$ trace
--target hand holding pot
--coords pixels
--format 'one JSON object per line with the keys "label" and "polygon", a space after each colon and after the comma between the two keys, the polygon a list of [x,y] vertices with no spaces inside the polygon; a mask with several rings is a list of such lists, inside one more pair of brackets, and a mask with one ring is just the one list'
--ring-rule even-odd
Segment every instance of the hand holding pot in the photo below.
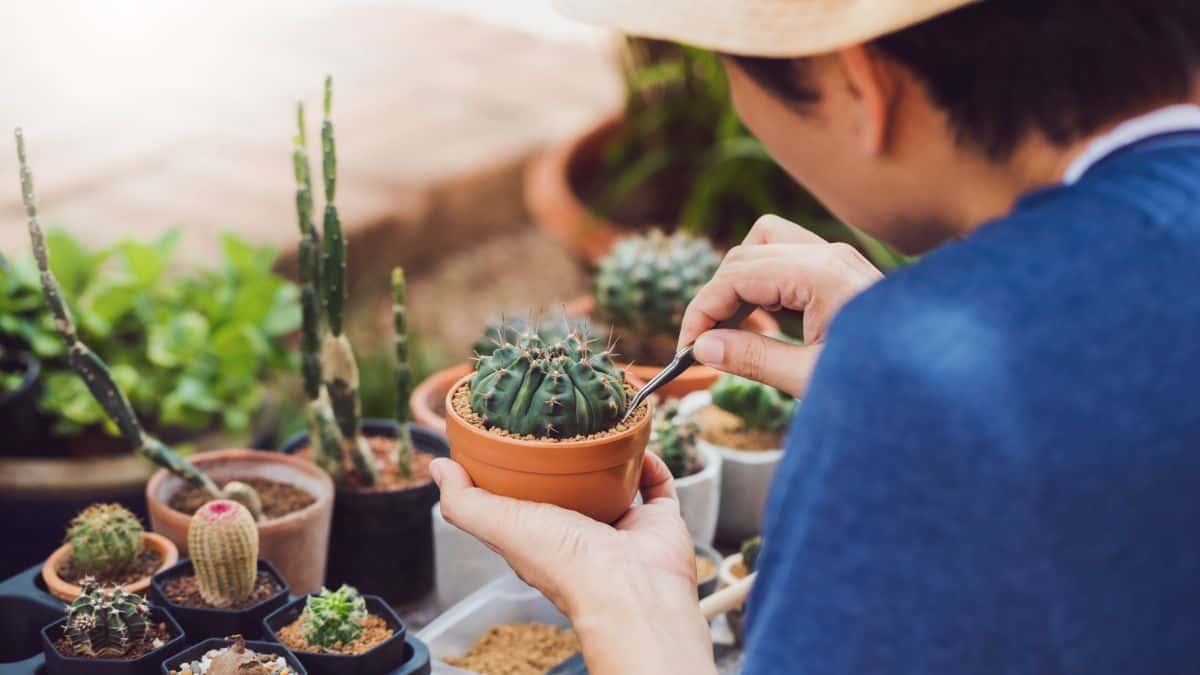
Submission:
{"label": "hand holding pot", "polygon": [[[760,217],[741,245],[730,250],[713,277],[689,304],[682,321],[679,347],[695,343],[693,354],[701,363],[774,386],[794,396],[801,396],[821,350],[829,321],[848,300],[883,277],[853,246],[828,242],[800,226],[776,216]],[[797,346],[742,330],[712,330],[717,323],[733,314],[742,303],[755,304],[773,312],[782,308],[804,311],[804,345]]]}
{"label": "hand holding pot", "polygon": [[522,579],[538,589],[570,618],[578,634],[591,673],[714,673],[708,628],[697,606],[693,544],[680,515],[679,506],[669,470],[657,456],[647,453],[644,459],[640,488],[644,503],[633,507],[612,526],[556,506],[501,497],[474,486],[465,470],[452,460],[438,459],[429,467],[441,490],[441,510],[446,520],[473,535],[502,556]]}

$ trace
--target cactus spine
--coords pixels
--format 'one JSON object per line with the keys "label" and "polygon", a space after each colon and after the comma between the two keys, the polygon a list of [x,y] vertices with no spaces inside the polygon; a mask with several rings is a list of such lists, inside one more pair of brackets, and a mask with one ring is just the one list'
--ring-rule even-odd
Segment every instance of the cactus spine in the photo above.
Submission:
{"label": "cactus spine", "polygon": [[698,424],[692,420],[679,420],[677,403],[669,402],[657,411],[651,429],[649,449],[663,459],[674,478],[678,479],[691,475],[701,467],[697,450]]}
{"label": "cactus spine", "polygon": [[411,479],[413,475],[412,467],[413,445],[411,430],[412,414],[410,404],[410,397],[412,390],[412,378],[408,355],[406,300],[406,283],[402,267],[395,267],[392,272],[393,320],[393,329],[395,360],[396,415],[397,431],[394,460],[402,475],[407,479]]}
{"label": "cactus spine", "polygon": [[194,514],[189,524],[187,539],[189,552],[202,598],[213,607],[224,608],[232,606],[244,600],[253,592],[257,577],[257,563],[259,547],[258,531],[254,519],[246,508],[235,502],[227,500],[215,500],[205,504]]}
{"label": "cactus spine", "polygon": [[536,321],[531,317],[527,319],[518,317],[508,318],[502,316],[498,319],[489,321],[473,345],[474,354],[476,358],[490,355],[497,347],[506,342],[514,342],[533,325],[535,330],[544,342],[551,343],[564,339],[574,331],[590,341],[596,339],[590,324],[586,318],[568,316],[562,312],[555,312]]}
{"label": "cactus spine", "polygon": [[730,374],[725,374],[711,387],[712,403],[718,407],[739,417],[747,428],[772,432],[782,431],[789,422],[795,407],[795,400],[786,394],[768,385]]}
{"label": "cactus spine", "polygon": [[67,607],[64,634],[76,653],[92,657],[119,657],[130,653],[134,647],[146,641],[150,624],[150,608],[147,602],[141,597],[118,588],[103,590],[91,578],[83,580],[83,593]]}
{"label": "cactus spine", "polygon": [[300,619],[305,638],[310,645],[335,648],[350,644],[360,636],[363,631],[368,614],[365,601],[356,589],[347,585],[342,585],[338,590],[333,591],[323,588],[319,594],[309,596]]}
{"label": "cactus spine", "polygon": [[67,540],[70,544],[73,558],[88,575],[110,576],[127,568],[134,562],[142,546],[143,527],[136,517],[125,508],[117,504],[93,504],[74,517],[67,532]]}

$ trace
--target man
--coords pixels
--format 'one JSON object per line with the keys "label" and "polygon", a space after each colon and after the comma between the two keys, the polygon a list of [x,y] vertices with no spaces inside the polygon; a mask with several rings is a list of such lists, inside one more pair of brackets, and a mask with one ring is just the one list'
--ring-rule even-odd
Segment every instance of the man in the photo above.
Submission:
{"label": "man", "polygon": [[[697,44],[723,52],[738,113],[780,163],[838,216],[909,253],[927,253],[921,261],[884,279],[859,255],[774,217],[763,218],[690,305],[680,338],[705,362],[804,395],[770,499],[759,577],[749,603],[746,673],[1191,673],[1200,671],[1200,152],[1200,106],[1194,105],[1200,37],[1200,4],[1192,0],[1009,0],[975,4],[959,0],[559,0],[566,13],[634,33]],[[658,460],[646,459],[643,500],[612,528],[554,507],[505,500],[473,487],[460,467],[445,459],[433,465],[446,517],[490,544],[573,620],[592,673],[712,673],[709,637],[694,600],[690,547],[667,474]],[[798,347],[712,326],[742,302],[804,310],[806,345]]]}

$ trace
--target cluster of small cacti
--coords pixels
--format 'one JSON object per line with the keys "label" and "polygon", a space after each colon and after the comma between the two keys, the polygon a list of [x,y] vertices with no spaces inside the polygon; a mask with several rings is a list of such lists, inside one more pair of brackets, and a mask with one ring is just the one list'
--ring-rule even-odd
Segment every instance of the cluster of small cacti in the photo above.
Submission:
{"label": "cluster of small cacti", "polygon": [[692,419],[681,420],[678,416],[678,404],[670,401],[657,410],[651,428],[649,449],[663,459],[674,478],[681,478],[691,475],[701,468],[697,448],[697,440],[699,432],[698,424]]}
{"label": "cluster of small cacti", "polygon": [[748,429],[773,432],[782,431],[788,424],[794,411],[796,403],[795,399],[771,386],[734,375],[726,374],[720,377],[710,389],[713,405],[740,418]]}
{"label": "cluster of small cacti", "polygon": [[598,316],[623,331],[638,336],[677,336],[685,309],[698,290],[712,277],[720,263],[720,256],[708,241],[682,232],[667,235],[658,230],[651,230],[646,235],[623,238],[605,258],[600,261],[594,285]]}
{"label": "cluster of small cacti", "polygon": [[67,531],[66,540],[70,543],[73,560],[86,574],[109,577],[129,567],[135,560],[142,547],[143,528],[136,516],[118,504],[92,504],[74,517]]}
{"label": "cluster of small cacti", "polygon": [[151,621],[149,605],[144,598],[119,588],[101,589],[94,579],[83,580],[81,595],[67,607],[64,635],[76,653],[88,656],[105,658],[129,654],[136,646],[145,642],[148,638]]}
{"label": "cluster of small cacti", "polygon": [[362,634],[368,614],[365,600],[354,587],[343,585],[335,591],[323,588],[320,593],[309,596],[300,618],[301,626],[305,639],[310,645],[331,648],[345,646],[355,641]]}
{"label": "cluster of small cacti", "polygon": [[106,363],[79,339],[73,320],[60,286],[50,267],[49,252],[39,218],[32,172],[28,166],[22,130],[18,128],[15,132],[22,194],[35,261],[39,270],[41,283],[47,304],[55,320],[56,327],[66,343],[68,359],[72,367],[84,381],[90,392],[118,428],[126,442],[140,454],[175,474],[188,483],[203,489],[215,498],[226,497],[242,501],[257,517],[261,512],[257,494],[247,485],[232,482],[223,489],[183,457],[144,431],[128,398],[116,383]]}
{"label": "cluster of small cacti", "polygon": [[246,508],[235,502],[227,500],[216,500],[207,503],[195,512],[189,524],[187,536],[188,551],[191,558],[200,594],[206,603],[216,608],[226,608],[242,601],[252,593],[256,584],[259,543],[258,531],[254,519]]}
{"label": "cluster of small cacti", "polygon": [[761,536],[755,536],[743,542],[740,549],[743,565],[749,574],[756,571],[758,561],[763,541]]}
{"label": "cluster of small cacti", "polygon": [[470,406],[486,426],[498,427],[511,433],[549,438],[566,438],[591,435],[611,428],[619,422],[626,409],[629,397],[624,385],[624,373],[612,362],[612,349],[593,349],[594,339],[579,331],[572,330],[559,340],[547,341],[537,331],[527,328],[510,340],[504,336],[508,330],[502,327],[498,332],[502,340],[489,355],[478,357],[475,373],[470,381]]}

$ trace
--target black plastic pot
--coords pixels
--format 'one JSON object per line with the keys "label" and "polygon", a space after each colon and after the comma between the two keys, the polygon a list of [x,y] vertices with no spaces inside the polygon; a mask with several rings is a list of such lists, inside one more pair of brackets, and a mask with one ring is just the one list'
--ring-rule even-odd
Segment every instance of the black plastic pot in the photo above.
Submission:
{"label": "black plastic pot", "polygon": [[[404,624],[392,608],[380,596],[364,595],[368,612],[383,618],[394,631],[391,637],[363,654],[349,655],[305,652],[291,651],[308,670],[311,675],[428,675],[431,671],[428,651],[424,644],[409,634]],[[279,642],[276,632],[295,621],[304,609],[308,595],[294,600],[270,615],[263,622],[269,639]]]}
{"label": "black plastic pot", "polygon": [[[380,595],[392,604],[403,604],[417,600],[432,590],[434,583],[434,555],[431,508],[439,499],[438,487],[431,482],[423,486],[395,491],[373,491],[337,488],[330,537],[327,574],[327,585],[331,587],[348,584],[363,592]],[[415,425],[411,428],[414,444],[419,451],[442,457],[449,456],[448,442],[441,433]],[[395,438],[396,428],[394,421],[370,419],[362,421],[365,436]],[[308,434],[302,432],[292,437],[280,450],[292,455],[308,445]]]}
{"label": "black plastic pot", "polygon": [[63,616],[63,603],[36,586],[35,580],[40,580],[40,565],[30,568],[0,583],[0,675],[23,675],[36,672],[44,663],[40,631],[43,626]]}
{"label": "black plastic pot", "polygon": [[136,659],[96,659],[63,655],[54,647],[54,642],[61,634],[66,618],[62,618],[44,627],[41,631],[42,648],[45,659],[45,672],[49,675],[158,675],[162,661],[181,651],[187,644],[184,632],[167,611],[160,607],[151,606],[151,621],[166,623],[173,637],[163,646]]}
{"label": "black plastic pot", "polygon": [[208,638],[222,638],[235,634],[241,634],[248,640],[258,640],[263,634],[262,620],[287,602],[289,590],[285,580],[269,562],[259,559],[258,570],[272,576],[280,586],[280,591],[252,606],[242,609],[222,609],[184,606],[171,601],[165,593],[164,586],[167,581],[185,575],[194,574],[194,568],[189,558],[184,558],[177,564],[157,574],[152,578],[150,596],[152,602],[167,608],[180,625],[191,641],[202,640]]}
{"label": "black plastic pot", "polygon": [[[170,675],[171,670],[176,670],[185,663],[201,659],[208,650],[218,649],[232,645],[234,641],[224,638],[209,638],[164,661],[161,667],[161,672],[165,675]],[[307,675],[307,670],[295,655],[282,645],[274,642],[247,640],[246,647],[252,651],[262,654],[266,653],[282,656],[297,675]]]}
{"label": "black plastic pot", "polygon": [[43,418],[38,407],[38,402],[41,396],[41,363],[34,355],[23,353],[6,353],[0,357],[0,372],[23,373],[21,382],[16,390],[0,394],[0,427],[5,430],[0,436],[0,456],[51,457],[53,448],[62,446],[62,444],[49,443],[48,424]]}

